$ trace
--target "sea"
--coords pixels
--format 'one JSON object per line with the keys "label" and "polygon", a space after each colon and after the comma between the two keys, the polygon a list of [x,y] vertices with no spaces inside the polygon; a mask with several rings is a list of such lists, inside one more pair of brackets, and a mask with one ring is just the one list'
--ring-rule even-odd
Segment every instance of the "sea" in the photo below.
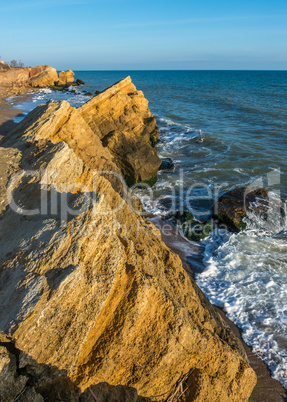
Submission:
{"label": "sea", "polygon": [[[285,201],[287,196],[287,71],[76,71],[74,75],[84,81],[85,85],[70,87],[68,91],[62,92],[44,89],[32,94],[28,100],[19,104],[16,97],[8,100],[26,114],[36,106],[49,100],[67,100],[76,107],[86,102],[99,91],[128,76],[149,101],[150,110],[156,116],[160,134],[156,148],[160,158],[172,158],[174,165],[173,170],[159,172],[157,182],[151,190],[147,188],[134,188],[135,193],[140,197],[146,210],[163,217],[169,216],[171,212],[181,209],[190,211],[200,221],[207,219],[221,194],[238,187],[264,187]],[[286,218],[271,211],[269,220],[257,216],[246,220],[247,229],[239,233],[232,233],[222,228],[217,228],[201,241],[203,247],[202,268],[196,275],[196,282],[213,304],[222,308],[230,319],[241,329],[243,339],[268,366],[273,377],[277,379],[287,388],[287,229]],[[19,116],[15,121],[20,121],[23,117]]]}

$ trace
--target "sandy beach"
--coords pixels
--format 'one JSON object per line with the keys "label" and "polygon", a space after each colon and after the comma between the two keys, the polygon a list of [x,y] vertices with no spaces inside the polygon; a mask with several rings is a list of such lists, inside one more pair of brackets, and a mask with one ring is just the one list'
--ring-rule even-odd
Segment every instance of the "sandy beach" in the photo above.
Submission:
{"label": "sandy beach", "polygon": [[[22,115],[23,112],[20,110],[12,107],[6,100],[7,95],[6,91],[0,88],[0,139],[12,129],[15,125],[14,121],[12,120],[17,116]],[[22,98],[28,95],[20,95],[19,98],[19,103],[20,101],[20,97]]]}

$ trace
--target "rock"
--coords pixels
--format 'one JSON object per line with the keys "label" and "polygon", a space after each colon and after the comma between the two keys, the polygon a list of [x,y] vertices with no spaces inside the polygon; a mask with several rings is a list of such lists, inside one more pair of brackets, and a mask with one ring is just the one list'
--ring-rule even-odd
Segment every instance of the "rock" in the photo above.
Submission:
{"label": "rock", "polygon": [[158,169],[162,163],[156,152],[152,147],[158,139],[158,130],[155,119],[152,115],[148,107],[148,102],[141,91],[137,91],[129,76],[123,80],[112,86],[93,98],[78,109],[84,119],[91,128],[100,138],[104,147],[108,149],[112,154],[116,164],[121,167],[121,170],[127,182],[131,185],[137,182],[146,182],[155,183]]}
{"label": "rock", "polygon": [[174,168],[174,164],[171,158],[162,158],[162,162],[160,166],[159,170],[173,170]]}
{"label": "rock", "polygon": [[[24,373],[35,379],[35,392],[54,401],[57,390],[66,390],[66,394],[60,393],[61,400],[75,400],[78,389],[88,401],[90,389],[100,401],[114,400],[123,394],[127,400],[141,402],[145,397],[153,400],[157,394],[166,399],[178,392],[180,386],[185,390],[187,400],[247,401],[256,382],[256,375],[250,367],[241,343],[230,330],[183,268],[179,257],[162,242],[160,233],[153,224],[134,211],[132,194],[116,188],[113,175],[95,174],[95,170],[122,171],[125,160],[114,156],[104,139],[100,130],[118,124],[117,145],[122,147],[134,136],[138,148],[142,142],[148,145],[147,150],[156,152],[150,145],[150,124],[145,131],[144,124],[152,119],[143,95],[129,91],[134,88],[129,82],[123,90],[122,84],[102,96],[98,103],[93,99],[82,108],[74,109],[66,101],[54,102],[39,106],[25,117],[1,142],[0,157],[4,165],[14,156],[11,166],[4,167],[5,177],[2,192],[7,186],[7,195],[0,194],[3,202],[0,218],[0,231],[6,235],[0,238],[0,331],[11,334],[21,355],[19,366]],[[189,380],[190,388],[185,388]]]}
{"label": "rock", "polygon": [[5,63],[5,62],[0,60],[0,71],[6,71],[11,69],[10,65]]}
{"label": "rock", "polygon": [[59,74],[59,79],[57,83],[58,86],[65,85],[67,85],[74,82],[74,77],[75,73],[71,70],[66,70],[68,71],[61,71]]}
{"label": "rock", "polygon": [[22,375],[17,372],[17,355],[16,355],[9,351],[9,346],[14,346],[10,342],[8,337],[6,337],[0,333],[0,401],[13,401],[24,389],[29,378],[26,376]]}
{"label": "rock", "polygon": [[213,229],[214,224],[213,220],[209,220],[204,222],[197,221],[190,212],[185,211],[182,213],[178,211],[173,215],[169,219],[182,233],[187,239],[194,241],[200,241],[207,237]]}
{"label": "rock", "polygon": [[37,87],[42,88],[54,85],[54,83],[58,81],[58,75],[56,69],[50,66],[45,66],[44,70],[37,74],[33,74],[30,76],[30,80],[29,82],[32,87]]}
{"label": "rock", "polygon": [[151,399],[138,396],[137,390],[133,388],[121,385],[112,386],[107,383],[100,383],[90,387],[80,396],[80,402],[94,402],[95,400],[99,402],[121,402],[119,401],[128,402],[147,402]]}
{"label": "rock", "polygon": [[77,79],[76,82],[77,85],[83,85],[86,83],[80,79]]}
{"label": "rock", "polygon": [[237,188],[226,193],[219,198],[217,210],[216,209],[215,214],[222,223],[226,224],[228,229],[232,231],[238,231],[246,229],[246,223],[242,221],[246,217],[257,220],[266,220],[269,212],[269,208],[274,209],[275,207],[284,218],[285,214],[283,201],[276,195],[263,188]]}
{"label": "rock", "polygon": [[101,94],[102,91],[96,90],[95,93],[95,95],[97,95]]}

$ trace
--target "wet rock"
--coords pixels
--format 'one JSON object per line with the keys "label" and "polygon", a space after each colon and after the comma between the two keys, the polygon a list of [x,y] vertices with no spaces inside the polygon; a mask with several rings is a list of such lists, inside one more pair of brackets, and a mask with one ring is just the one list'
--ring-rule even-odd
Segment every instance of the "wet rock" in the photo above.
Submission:
{"label": "wet rock", "polygon": [[204,222],[197,221],[191,213],[186,211],[182,212],[179,211],[172,215],[168,219],[180,230],[181,230],[183,235],[190,240],[195,241],[200,241],[207,237],[212,230],[214,229],[214,225],[213,220],[209,220]]}
{"label": "wet rock", "polygon": [[221,222],[225,224],[229,230],[237,232],[246,228],[246,223],[242,220],[246,217],[253,219],[264,221],[268,218],[268,214],[274,207],[278,208],[284,217],[284,205],[280,197],[274,198],[274,194],[263,188],[241,188],[237,188],[226,193],[219,198],[218,204],[216,207],[215,214]]}
{"label": "wet rock", "polygon": [[171,158],[162,158],[162,162],[160,166],[159,170],[173,170],[174,168],[174,164]]}
{"label": "wet rock", "polygon": [[83,85],[86,83],[80,79],[76,79],[76,84],[79,85]]}

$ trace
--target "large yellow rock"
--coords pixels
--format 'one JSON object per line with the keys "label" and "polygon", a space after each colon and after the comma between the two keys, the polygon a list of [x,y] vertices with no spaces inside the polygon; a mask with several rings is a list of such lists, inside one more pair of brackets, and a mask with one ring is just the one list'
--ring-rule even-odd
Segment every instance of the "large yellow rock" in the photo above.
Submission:
{"label": "large yellow rock", "polygon": [[30,87],[28,86],[37,87],[45,87],[53,85],[58,81],[58,75],[56,69],[50,66],[45,65],[43,66],[31,67],[12,69],[0,73],[0,86],[5,88],[9,88]]}
{"label": "large yellow rock", "polygon": [[38,74],[33,75],[30,77],[29,84],[33,87],[37,87],[42,88],[50,86],[53,86],[58,80],[58,75],[56,69],[50,66],[45,66],[45,69]]}
{"label": "large yellow rock", "polygon": [[152,147],[158,139],[158,130],[155,119],[148,108],[148,102],[141,91],[137,91],[129,76],[123,80],[112,86],[89,101],[78,109],[84,119],[101,140],[104,147],[106,147],[111,153],[118,166],[120,166],[123,174],[130,184],[141,181],[154,181],[158,170],[161,164],[161,161],[156,152]]}
{"label": "large yellow rock", "polygon": [[66,85],[74,82],[74,77],[75,73],[71,70],[66,70],[68,71],[61,71],[59,74],[59,80],[57,84],[58,85]]}
{"label": "large yellow rock", "polygon": [[[50,102],[35,109],[2,141],[0,151],[4,180],[2,188],[8,187],[8,195],[2,197],[3,202],[0,223],[1,236],[0,253],[0,331],[13,335],[17,346],[28,359],[32,358],[40,365],[49,365],[60,372],[64,369],[68,379],[83,393],[81,400],[93,400],[92,392],[96,395],[112,395],[114,391],[133,401],[142,401],[141,396],[153,401],[165,400],[176,392],[181,381],[190,385],[184,395],[187,401],[247,401],[256,382],[256,376],[250,366],[239,340],[233,335],[183,268],[180,259],[161,240],[161,235],[154,225],[133,211],[133,200],[130,194],[116,188],[113,178],[103,174],[94,176],[94,170],[104,169],[120,171],[122,166],[104,143],[100,129],[84,107],[77,110],[65,102]],[[105,102],[108,125],[121,120],[118,107],[113,117],[114,97],[127,100],[127,109],[134,97],[139,108],[138,131],[134,128],[130,135],[148,145],[149,139],[146,131],[142,136],[144,110],[148,115],[143,95],[129,95],[115,91],[114,95],[109,94]],[[13,164],[5,169],[5,163],[9,163],[9,155],[13,155]],[[101,127],[104,127],[104,116],[100,114]]]}

